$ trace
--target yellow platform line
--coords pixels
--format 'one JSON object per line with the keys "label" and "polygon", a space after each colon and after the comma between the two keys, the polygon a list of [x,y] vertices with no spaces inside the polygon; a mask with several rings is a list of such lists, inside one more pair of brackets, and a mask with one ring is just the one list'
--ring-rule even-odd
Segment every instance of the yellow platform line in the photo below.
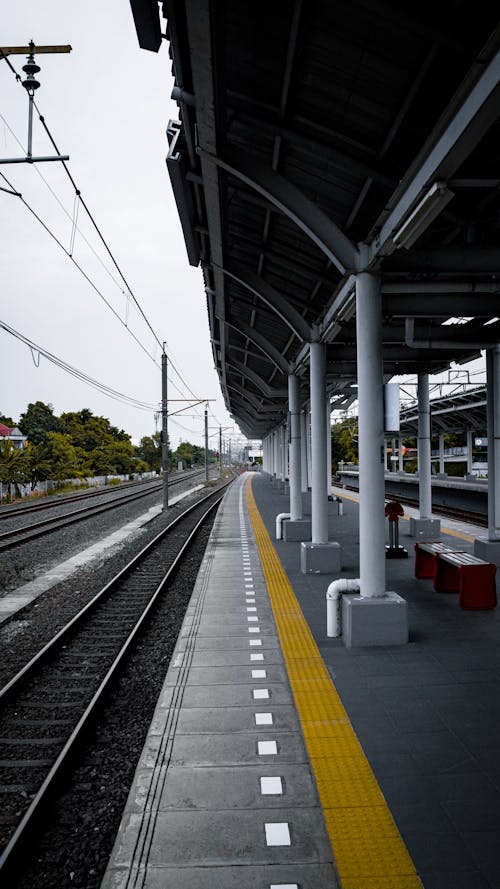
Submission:
{"label": "yellow platform line", "polygon": [[413,863],[329,674],[256,505],[250,477],[246,489],[246,500],[270,597],[285,662],[335,858],[343,889],[423,889]]}

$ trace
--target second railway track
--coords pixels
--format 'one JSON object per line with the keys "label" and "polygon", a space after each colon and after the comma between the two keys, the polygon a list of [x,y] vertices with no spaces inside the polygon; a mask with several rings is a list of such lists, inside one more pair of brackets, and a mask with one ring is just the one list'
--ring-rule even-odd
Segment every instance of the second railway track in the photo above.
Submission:
{"label": "second railway track", "polygon": [[[0,552],[36,539],[46,534],[78,522],[112,510],[122,505],[128,505],[138,500],[161,494],[162,483],[149,485],[139,491],[134,490],[124,493],[118,492],[104,503],[100,502],[89,505],[84,505],[69,511],[52,515],[0,532]],[[195,473],[191,475],[169,481],[169,488],[194,478],[201,473]],[[44,509],[51,510],[55,507],[65,507],[65,502],[46,505],[38,504],[32,508],[38,510]],[[5,514],[3,518],[21,516],[30,511],[29,507],[8,516]],[[110,494],[109,490],[105,493]],[[80,495],[79,500],[83,499]],[[95,496],[95,492],[91,493]]]}
{"label": "second railway track", "polygon": [[34,830],[44,806],[79,744],[79,740],[100,706],[108,687],[145,626],[153,608],[166,594],[170,578],[188,552],[199,527],[221,501],[220,489],[192,506],[161,532],[56,635],[0,692],[2,715],[0,722],[0,772],[1,844],[4,850],[0,863],[0,874],[10,872],[27,838]]}

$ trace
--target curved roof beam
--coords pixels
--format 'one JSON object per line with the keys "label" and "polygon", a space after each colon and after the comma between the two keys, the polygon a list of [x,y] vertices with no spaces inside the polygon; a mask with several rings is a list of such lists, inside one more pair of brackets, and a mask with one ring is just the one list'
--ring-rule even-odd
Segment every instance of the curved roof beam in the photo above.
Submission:
{"label": "curved roof beam", "polygon": [[244,377],[251,382],[268,398],[288,398],[288,392],[287,388],[273,388],[254,371],[250,368],[231,358],[226,361],[227,368],[231,367]]}
{"label": "curved roof beam", "polygon": [[203,160],[211,160],[214,164],[242,181],[251,188],[260,194],[296,224],[325,254],[342,274],[356,269],[359,255],[356,247],[342,231],[321,209],[293,184],[261,162],[238,150],[233,148],[226,150],[224,158],[209,153],[201,149],[199,151]]}
{"label": "curved roof beam", "polygon": [[236,392],[255,409],[256,413],[265,415],[281,413],[282,408],[279,406],[270,404],[262,405],[259,403],[258,398],[251,393],[247,391],[236,383],[228,382],[227,388]]}
{"label": "curved roof beam", "polygon": [[301,342],[310,342],[312,338],[312,332],[310,327],[299,312],[276,290],[261,277],[249,269],[238,269],[229,261],[223,269],[224,274],[248,290],[265,303],[292,331]]}
{"label": "curved roof beam", "polygon": [[[281,354],[275,346],[273,346],[269,340],[248,325],[241,321],[237,324],[225,319],[224,324],[244,336],[261,350],[272,363],[276,366],[277,370],[286,375],[290,374],[290,367],[289,363]],[[230,345],[227,350],[230,351]]]}

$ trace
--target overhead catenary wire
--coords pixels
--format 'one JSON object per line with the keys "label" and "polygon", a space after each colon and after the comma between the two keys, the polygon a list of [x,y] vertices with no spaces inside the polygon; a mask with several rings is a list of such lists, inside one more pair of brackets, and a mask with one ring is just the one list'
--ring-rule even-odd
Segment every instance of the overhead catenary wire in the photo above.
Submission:
{"label": "overhead catenary wire", "polygon": [[158,404],[149,403],[126,395],[99,381],[60,358],[22,334],[4,321],[0,320],[0,328],[27,346],[31,352],[35,366],[39,367],[41,355],[62,370],[104,394],[131,407],[149,411],[157,410]]}
{"label": "overhead catenary wire", "polygon": [[[65,161],[60,161],[75,191],[75,197],[78,201],[72,220],[72,232],[69,252],[65,250],[66,253],[119,320],[131,334],[136,341],[154,362],[158,366],[156,361],[129,328],[128,323],[128,300],[126,307],[126,318],[125,323],[84,271],[72,257],[75,236],[77,229],[77,212],[80,202],[97,234],[138,310],[161,350],[163,345],[146,315],[123,273],[86,202],[83,197]],[[59,155],[60,151],[52,134],[36,102],[33,102],[40,121],[55,151]],[[170,358],[170,363],[182,384],[193,398],[197,399],[184,377]],[[21,199],[61,247],[65,249],[61,242],[56,237],[18,193]],[[22,85],[21,77],[5,54],[0,53],[8,65],[15,77],[17,82]],[[35,164],[38,173],[63,209],[69,215]],[[221,424],[209,405],[209,412],[216,423]],[[176,384],[169,379],[176,391],[183,394]],[[10,128],[9,129],[18,142],[17,138]],[[95,254],[103,266],[102,260]],[[116,279],[111,275],[116,284]]]}

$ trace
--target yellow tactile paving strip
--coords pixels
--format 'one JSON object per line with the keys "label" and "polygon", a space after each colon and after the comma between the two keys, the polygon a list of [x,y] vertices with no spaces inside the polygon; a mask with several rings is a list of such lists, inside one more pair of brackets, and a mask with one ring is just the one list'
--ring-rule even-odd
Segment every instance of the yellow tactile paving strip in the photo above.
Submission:
{"label": "yellow tactile paving strip", "polygon": [[343,889],[421,889],[422,885],[414,866],[328,672],[258,510],[251,486],[252,476],[246,488],[247,504],[262,564],[289,678],[316,782],[337,866]]}

